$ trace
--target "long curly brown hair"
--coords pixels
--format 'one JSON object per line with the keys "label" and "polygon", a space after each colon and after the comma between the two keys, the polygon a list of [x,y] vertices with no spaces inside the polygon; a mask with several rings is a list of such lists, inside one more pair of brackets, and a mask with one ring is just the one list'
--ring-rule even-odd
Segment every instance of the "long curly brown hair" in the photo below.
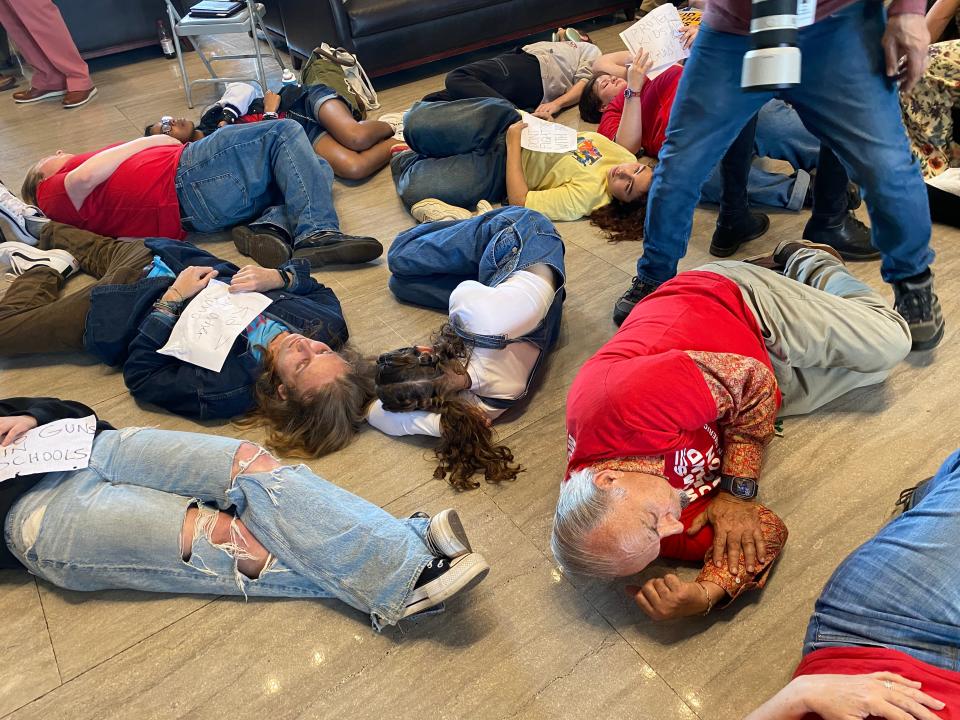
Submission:
{"label": "long curly brown hair", "polygon": [[440,413],[441,443],[434,453],[439,463],[433,475],[438,479],[447,478],[451,485],[458,490],[476,489],[480,485],[472,476],[481,472],[488,483],[496,483],[514,479],[524,469],[515,463],[511,450],[506,446],[496,444],[488,421],[480,409],[461,397],[456,377],[465,375],[470,350],[448,322],[432,337],[432,349],[428,352],[407,348],[381,355],[377,362],[376,393],[386,410],[393,412],[430,411]]}
{"label": "long curly brown hair", "polygon": [[628,240],[642,240],[643,236],[647,202],[647,195],[630,202],[624,202],[612,197],[610,203],[596,210],[588,216],[591,223],[603,230],[606,238],[612,242],[616,242]]}

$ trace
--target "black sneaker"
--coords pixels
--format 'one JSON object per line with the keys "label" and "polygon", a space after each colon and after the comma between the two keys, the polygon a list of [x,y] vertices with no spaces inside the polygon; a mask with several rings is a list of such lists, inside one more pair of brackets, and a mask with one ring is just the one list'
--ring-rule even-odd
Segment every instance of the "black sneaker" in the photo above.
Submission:
{"label": "black sneaker", "polygon": [[489,566],[483,556],[477,553],[468,553],[451,560],[446,558],[435,558],[422,571],[407,602],[401,617],[408,617],[436,606],[458,593],[476,585],[484,579],[489,571]]}
{"label": "black sneaker", "polygon": [[422,512],[415,513],[412,517],[430,518],[430,522],[426,538],[426,543],[432,554],[438,557],[444,557],[452,559],[472,552],[472,548],[457,512],[453,509],[445,509],[432,517]]}
{"label": "black sneaker", "polygon": [[802,237],[814,243],[829,245],[838,251],[844,260],[853,261],[865,261],[879,259],[881,254],[871,243],[871,229],[849,212],[838,219],[826,219],[811,217],[805,225]]}
{"label": "black sneaker", "polygon": [[893,283],[895,297],[894,306],[897,311],[907,322],[911,331],[913,352],[932,349],[938,345],[944,334],[945,325],[940,304],[937,296],[933,291],[933,274],[921,282],[897,281]]}
{"label": "black sneaker", "polygon": [[659,285],[645,282],[634,276],[632,283],[631,288],[622,295],[615,304],[613,316],[614,323],[619,327],[632,310],[635,305],[647,296],[656,290]]}
{"label": "black sneaker", "polygon": [[347,235],[336,231],[325,231],[296,242],[293,257],[308,259],[312,267],[321,267],[331,264],[358,264],[373,261],[383,254],[383,246],[379,241],[371,237]]}
{"label": "black sneaker", "polygon": [[269,226],[238,226],[232,229],[232,238],[236,247],[241,254],[251,257],[261,266],[269,268],[278,268],[290,259],[292,255],[292,249],[284,234],[280,231]]}
{"label": "black sneaker", "polygon": [[710,254],[717,257],[728,257],[737,252],[741,245],[765,234],[769,228],[770,222],[766,214],[758,212],[748,212],[735,218],[718,218],[717,225],[709,249]]}

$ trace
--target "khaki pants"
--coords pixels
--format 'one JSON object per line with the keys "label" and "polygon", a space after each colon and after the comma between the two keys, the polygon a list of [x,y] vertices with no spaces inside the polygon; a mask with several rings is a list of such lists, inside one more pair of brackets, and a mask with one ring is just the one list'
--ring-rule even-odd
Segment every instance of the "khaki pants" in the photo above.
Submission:
{"label": "khaki pants", "polygon": [[141,277],[144,267],[150,263],[152,254],[141,241],[120,241],[50,221],[44,228],[40,242],[41,247],[62,249],[69,252],[78,260],[81,270],[99,280],[96,284],[60,298],[60,291],[64,284],[63,277],[52,269],[41,267],[27,271],[13,282],[0,302],[0,355],[7,356],[45,352],[67,352],[83,350],[86,319],[91,304],[90,295],[93,288],[101,285],[134,283]]}
{"label": "khaki pants", "polygon": [[806,248],[792,255],[783,276],[755,265],[734,261],[713,262],[696,269],[724,275],[739,286],[746,301],[757,317],[783,398],[780,415],[806,414],[853,389],[882,382],[893,368],[910,353],[911,337],[907,323],[875,291],[852,276],[841,262],[830,254]]}

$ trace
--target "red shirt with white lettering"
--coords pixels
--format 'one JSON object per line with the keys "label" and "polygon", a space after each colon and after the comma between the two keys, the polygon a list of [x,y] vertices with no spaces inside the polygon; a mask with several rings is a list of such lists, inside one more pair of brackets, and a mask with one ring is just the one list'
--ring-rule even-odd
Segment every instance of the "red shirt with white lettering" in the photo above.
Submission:
{"label": "red shirt with white lettering", "polygon": [[[665,136],[683,67],[674,64],[643,85],[638,97],[630,102],[640,102],[642,127],[641,140],[643,154],[652,157],[657,157],[665,141]],[[602,115],[597,131],[609,139],[614,140],[621,122],[625,101],[624,93],[622,91],[609,105]]]}
{"label": "red shirt with white lettering", "polygon": [[87,197],[79,210],[75,208],[65,189],[65,180],[68,173],[96,154],[111,147],[71,157],[60,171],[40,183],[37,190],[37,204],[46,216],[54,220],[102,235],[113,237],[159,237],[184,239],[186,235],[181,225],[179,203],[175,186],[176,170],[185,145],[166,145],[144,149],[121,163],[110,177],[95,188]]}
{"label": "red shirt with white lettering", "polygon": [[[794,676],[827,674],[856,675],[887,671],[900,675],[910,680],[921,682],[923,692],[945,703],[946,707],[941,711],[929,710],[944,720],[960,720],[960,673],[942,669],[916,659],[905,653],[893,649],[873,647],[829,647],[812,652],[805,656],[795,671]],[[819,720],[821,716],[807,713],[803,720]],[[874,720],[880,720],[871,715]]]}

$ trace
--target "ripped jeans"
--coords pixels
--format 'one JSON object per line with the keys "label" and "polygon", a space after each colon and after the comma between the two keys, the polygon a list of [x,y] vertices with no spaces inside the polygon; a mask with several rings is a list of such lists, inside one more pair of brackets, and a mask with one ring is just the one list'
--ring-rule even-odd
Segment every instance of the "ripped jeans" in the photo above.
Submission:
{"label": "ripped jeans", "polygon": [[[244,442],[215,436],[150,429],[131,428],[101,433],[95,440],[88,469],[51,473],[14,504],[5,523],[5,539],[10,549],[33,574],[63,588],[84,591],[121,588],[160,592],[304,598],[337,598],[370,615],[375,629],[397,622],[420,573],[433,557],[424,542],[428,519],[401,519],[313,474],[306,466],[281,466],[266,472],[245,472],[245,463],[233,480],[234,457]],[[255,580],[240,574],[230,543],[214,545],[198,522],[189,559],[184,561],[180,541],[187,509],[197,505],[231,512],[273,556]]]}

